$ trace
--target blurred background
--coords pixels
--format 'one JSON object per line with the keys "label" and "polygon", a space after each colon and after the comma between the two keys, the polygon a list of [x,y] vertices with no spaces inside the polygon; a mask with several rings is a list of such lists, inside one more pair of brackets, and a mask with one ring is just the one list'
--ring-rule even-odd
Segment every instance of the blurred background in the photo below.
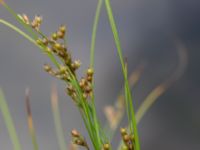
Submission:
{"label": "blurred background", "polygon": [[[111,0],[112,5],[119,32],[124,54],[128,59],[129,71],[130,73],[139,67],[139,65],[144,64],[144,69],[137,84],[133,89],[134,103],[136,111],[146,96],[159,84],[166,80],[176,71],[179,60],[177,49],[181,43],[182,48],[187,49],[187,56],[188,60],[187,67],[182,75],[158,100],[148,112],[141,121],[139,125],[139,132],[142,150],[200,150],[200,103],[199,99],[200,95],[200,72],[199,68],[200,58],[200,1],[195,0]],[[37,48],[15,32],[0,24],[0,85],[5,93],[22,144],[24,149],[31,149],[32,145],[27,126],[27,118],[25,106],[25,91],[26,87],[30,87],[31,93],[31,102],[33,117],[37,135],[39,146],[41,150],[54,150],[58,149],[55,133],[53,118],[51,110],[50,95],[52,82],[56,82],[59,93],[59,100],[66,141],[70,143],[70,131],[74,128],[79,129],[87,138],[87,135],[80,115],[70,98],[64,93],[65,85],[61,82],[56,80],[43,71],[43,64],[49,62],[48,58],[40,52]],[[80,59],[82,63],[81,68],[79,72],[81,76],[89,64],[89,52],[93,19],[97,3],[97,0],[33,0],[5,0],[7,4],[11,6],[17,13],[25,13],[32,18],[36,14],[42,15],[44,19],[42,29],[47,35],[57,30],[60,24],[66,24],[68,29],[68,46],[75,59]],[[112,105],[123,85],[123,78],[120,65],[104,5],[103,4],[97,35],[97,39],[95,59],[95,68],[96,96],[97,110],[102,122],[107,121],[102,110],[107,105]],[[2,150],[11,150],[12,146],[1,114],[0,115],[0,144]],[[11,15],[1,6],[0,9],[0,17],[13,23],[19,25]],[[113,145],[117,145],[119,138],[119,133],[114,140]],[[122,125],[126,124],[126,118],[124,117]]]}

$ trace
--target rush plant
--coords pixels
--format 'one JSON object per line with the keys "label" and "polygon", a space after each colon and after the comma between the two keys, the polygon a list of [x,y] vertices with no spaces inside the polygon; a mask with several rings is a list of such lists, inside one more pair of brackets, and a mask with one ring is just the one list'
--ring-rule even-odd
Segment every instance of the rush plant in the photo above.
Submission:
{"label": "rush plant", "polygon": [[[25,14],[18,14],[2,0],[0,0],[1,5],[8,10],[8,11],[21,25],[24,29],[24,31],[21,30],[16,26],[0,18],[0,23],[14,30],[32,43],[44,53],[48,56],[53,65],[44,64],[44,70],[50,75],[63,81],[66,86],[65,92],[69,95],[79,111],[86,129],[90,138],[92,145],[88,145],[87,140],[77,130],[73,129],[71,132],[73,145],[81,146],[88,150],[90,149],[99,150],[111,150],[112,148],[111,144],[112,138],[122,118],[124,110],[126,110],[128,121],[127,127],[124,127],[120,129],[122,140],[119,145],[118,149],[129,150],[140,150],[140,143],[137,124],[149,108],[155,101],[169,86],[169,84],[165,85],[161,84],[155,91],[149,95],[139,109],[137,114],[135,116],[135,111],[133,105],[133,100],[131,92],[131,88],[138,79],[142,71],[140,66],[138,70],[134,71],[130,78],[128,80],[128,72],[127,63],[124,59],[119,36],[115,20],[112,11],[110,0],[98,0],[93,26],[90,53],[90,64],[82,78],[78,79],[76,72],[79,68],[81,64],[79,60],[74,60],[67,46],[66,35],[66,29],[65,25],[61,25],[56,31],[46,36],[40,29],[43,18],[40,16],[35,16],[32,20]],[[115,107],[112,106],[104,108],[108,121],[105,129],[100,122],[96,111],[94,87],[95,86],[94,77],[95,73],[94,64],[94,58],[96,38],[96,33],[98,26],[99,16],[102,6],[105,6],[109,20],[110,25],[118,54],[124,79],[124,89],[121,93],[116,103]],[[2,91],[0,89],[0,106],[13,146],[13,150],[22,150],[11,115]],[[59,147],[60,150],[66,150],[67,148],[62,130],[62,126],[59,109],[56,88],[54,87],[52,91],[52,109],[55,125]],[[28,118],[28,124],[34,150],[39,150],[32,118],[28,91],[26,93],[26,103]],[[77,149],[74,146],[69,149]],[[110,132],[106,132],[108,127]]]}

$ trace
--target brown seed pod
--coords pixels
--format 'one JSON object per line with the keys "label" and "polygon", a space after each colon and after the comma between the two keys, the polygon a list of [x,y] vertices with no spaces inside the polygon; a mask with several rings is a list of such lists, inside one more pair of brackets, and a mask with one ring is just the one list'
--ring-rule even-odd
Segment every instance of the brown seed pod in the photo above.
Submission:
{"label": "brown seed pod", "polygon": [[126,134],[126,135],[123,136],[123,139],[125,143],[129,142],[130,140],[130,136]]}
{"label": "brown seed pod", "polygon": [[71,132],[71,135],[74,137],[80,137],[80,136],[79,132],[75,129],[74,128]]}
{"label": "brown seed pod", "polygon": [[57,34],[55,33],[54,32],[51,36],[52,39],[56,41],[58,38]]}
{"label": "brown seed pod", "polygon": [[50,65],[46,64],[45,63],[43,67],[46,72],[48,72],[52,71],[52,67]]}
{"label": "brown seed pod", "polygon": [[63,33],[64,35],[66,31],[66,27],[63,25],[62,24],[59,28],[59,31]]}
{"label": "brown seed pod", "polygon": [[90,67],[87,71],[87,75],[90,76],[92,76],[94,74],[94,70],[91,68]]}
{"label": "brown seed pod", "polygon": [[22,14],[22,16],[21,16],[25,24],[30,24],[28,16],[26,14]]}
{"label": "brown seed pod", "polygon": [[127,133],[126,129],[125,128],[121,128],[120,131],[122,136],[126,135]]}
{"label": "brown seed pod", "polygon": [[43,38],[42,40],[42,44],[46,46],[47,46],[49,42],[47,38]]}
{"label": "brown seed pod", "polygon": [[65,35],[63,32],[58,31],[57,33],[57,37],[61,39],[63,39]]}
{"label": "brown seed pod", "polygon": [[103,150],[109,150],[110,149],[110,145],[107,143],[103,145]]}

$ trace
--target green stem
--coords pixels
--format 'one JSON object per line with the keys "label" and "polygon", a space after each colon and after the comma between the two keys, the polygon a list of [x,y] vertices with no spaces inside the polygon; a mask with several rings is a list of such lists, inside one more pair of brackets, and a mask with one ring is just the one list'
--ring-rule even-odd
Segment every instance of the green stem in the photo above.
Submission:
{"label": "green stem", "polygon": [[90,67],[93,68],[94,68],[94,56],[95,52],[96,36],[98,26],[99,18],[102,6],[103,0],[98,0],[97,9],[96,7],[96,12],[93,24],[92,36],[90,50]]}
{"label": "green stem", "polygon": [[3,93],[1,89],[0,90],[0,109],[3,115],[5,123],[9,133],[13,146],[13,149],[16,150],[22,150],[21,145],[19,141],[19,139],[17,135],[16,129],[15,129],[12,117],[9,110],[8,105],[6,101]]}
{"label": "green stem", "polygon": [[13,9],[8,6],[5,2],[2,3],[3,5],[12,16],[26,29],[32,36],[32,38],[33,36],[36,41],[37,37],[37,36],[35,32],[33,32],[32,28],[23,22],[19,17],[13,10]]}
{"label": "green stem", "polygon": [[32,43],[38,47],[46,53],[50,59],[54,64],[55,65],[58,67],[59,67],[59,64],[56,59],[51,52],[47,51],[47,47],[42,46],[38,45],[34,39],[24,32],[15,26],[8,22],[2,19],[0,19],[0,23],[1,23],[15,31],[24,37]]}
{"label": "green stem", "polygon": [[58,142],[60,150],[66,150],[67,145],[66,144],[64,134],[62,125],[60,112],[59,108],[58,99],[57,90],[55,86],[52,89],[52,98],[51,96],[52,109],[54,121],[56,132]]}
{"label": "green stem", "polygon": [[15,26],[8,22],[2,19],[0,19],[0,23],[1,23],[8,27],[12,29],[24,37],[32,43],[36,45],[37,45],[37,44],[33,38],[32,38],[24,32]]}
{"label": "green stem", "polygon": [[135,117],[134,110],[132,103],[132,97],[128,81],[127,77],[127,73],[125,65],[123,58],[121,47],[120,41],[116,25],[113,15],[112,9],[110,4],[110,0],[105,0],[106,7],[110,23],[114,38],[116,46],[120,60],[122,67],[125,83],[125,92],[127,92],[126,103],[128,103],[129,107],[130,108],[125,108],[128,109],[128,115],[131,114],[131,119],[132,127],[130,128],[133,128],[135,137],[136,150],[140,150],[139,136],[138,133],[136,121]]}
{"label": "green stem", "polygon": [[[94,59],[95,51],[96,39],[96,35],[98,26],[99,18],[103,2],[103,0],[98,0],[98,2],[95,15],[93,23],[92,35],[90,49],[90,67],[93,68],[94,68]],[[101,144],[102,144],[102,137],[100,137],[100,127],[96,112],[96,108],[95,103],[94,92],[91,98],[92,104],[92,114],[94,121],[94,126],[96,131],[98,143]],[[94,81],[92,84],[94,90]]]}

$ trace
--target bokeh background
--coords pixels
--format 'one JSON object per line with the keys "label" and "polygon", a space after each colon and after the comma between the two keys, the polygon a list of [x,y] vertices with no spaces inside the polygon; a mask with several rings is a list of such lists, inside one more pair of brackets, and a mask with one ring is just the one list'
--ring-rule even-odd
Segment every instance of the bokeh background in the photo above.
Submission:
{"label": "bokeh background", "polygon": [[[200,58],[200,1],[195,0],[112,0],[111,1],[120,36],[124,53],[128,60],[129,68],[130,72],[137,68],[139,64],[144,63],[145,67],[140,80],[133,90],[135,108],[137,109],[145,97],[153,88],[171,75],[176,69],[178,61],[176,40],[177,40],[187,49],[188,63],[185,72],[180,79],[173,84],[148,112],[139,124],[139,131],[141,142],[141,150],[200,150],[200,103],[199,99],[200,95],[200,72],[199,68]],[[70,133],[71,129],[76,128],[87,136],[83,123],[76,108],[73,104],[69,97],[66,96],[64,91],[65,85],[59,81],[54,79],[44,72],[42,67],[45,62],[49,62],[48,58],[40,52],[37,48],[15,32],[0,24],[0,85],[4,91],[22,144],[24,149],[32,149],[31,140],[28,133],[25,106],[25,88],[30,86],[31,92],[31,103],[33,115],[39,146],[41,150],[54,150],[58,149],[51,109],[50,99],[51,87],[52,81],[56,82],[59,93],[60,106],[66,141],[70,143]],[[17,13],[24,13],[32,17],[36,14],[41,14],[44,19],[42,29],[45,33],[49,34],[57,29],[60,24],[67,24],[68,30],[68,46],[74,57],[82,61],[82,66],[79,73],[82,74],[89,64],[89,53],[92,25],[97,3],[98,0],[16,0],[5,0]],[[102,121],[105,122],[105,118],[102,112],[104,105],[113,104],[123,84],[123,80],[120,65],[106,13],[105,7],[103,5],[97,36],[96,54],[95,55],[96,100],[98,113]],[[0,114],[0,149],[5,150],[11,150],[12,146],[2,117]],[[18,25],[18,24],[6,10],[1,5],[0,10],[0,17]],[[118,136],[112,144],[117,144]]]}

